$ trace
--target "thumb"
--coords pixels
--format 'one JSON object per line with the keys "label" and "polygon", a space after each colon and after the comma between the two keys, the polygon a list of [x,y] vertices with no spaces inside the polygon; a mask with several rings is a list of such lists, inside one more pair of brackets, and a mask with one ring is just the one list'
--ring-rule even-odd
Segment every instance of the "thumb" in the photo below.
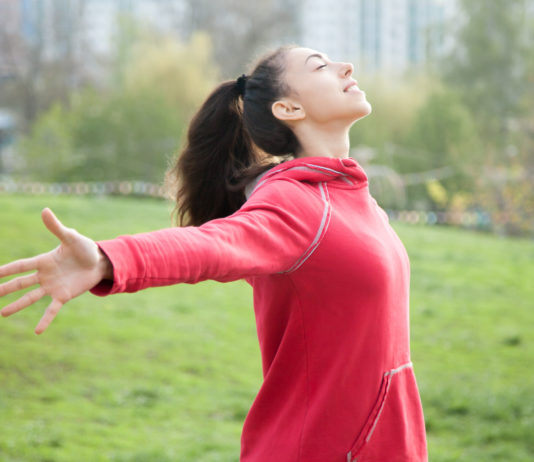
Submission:
{"label": "thumb", "polygon": [[68,231],[69,231],[57,218],[54,214],[49,208],[43,209],[41,214],[42,220],[48,230],[56,236],[62,242],[67,240],[69,234]]}

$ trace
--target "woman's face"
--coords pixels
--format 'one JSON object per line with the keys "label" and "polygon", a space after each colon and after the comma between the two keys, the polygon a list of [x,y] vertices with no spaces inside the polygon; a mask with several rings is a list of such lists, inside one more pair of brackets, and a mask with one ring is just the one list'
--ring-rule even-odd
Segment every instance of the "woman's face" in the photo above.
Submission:
{"label": "woman's face", "polygon": [[[326,123],[334,121],[340,121],[350,124],[372,112],[371,105],[367,102],[365,93],[359,89],[352,75],[354,69],[352,63],[336,62],[331,61],[324,54],[312,49],[301,47],[297,47],[289,50],[286,55],[286,65],[285,80],[293,92],[286,99],[293,103],[298,108],[294,114],[305,113],[305,118],[316,123]],[[288,122],[292,119],[288,118]]]}

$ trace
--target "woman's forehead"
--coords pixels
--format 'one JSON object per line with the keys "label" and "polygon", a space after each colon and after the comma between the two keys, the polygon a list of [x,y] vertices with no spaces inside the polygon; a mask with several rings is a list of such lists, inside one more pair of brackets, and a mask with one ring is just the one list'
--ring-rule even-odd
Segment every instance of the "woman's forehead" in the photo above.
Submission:
{"label": "woman's forehead", "polygon": [[304,69],[307,63],[307,59],[313,56],[321,57],[325,57],[325,54],[320,51],[314,49],[303,47],[297,47],[289,50],[288,59],[288,67],[293,71],[297,72]]}

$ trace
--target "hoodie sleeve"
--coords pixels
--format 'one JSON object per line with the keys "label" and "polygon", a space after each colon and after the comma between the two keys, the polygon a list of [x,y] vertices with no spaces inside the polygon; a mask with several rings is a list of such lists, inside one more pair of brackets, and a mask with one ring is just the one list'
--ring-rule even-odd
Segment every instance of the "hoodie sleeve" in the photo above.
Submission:
{"label": "hoodie sleeve", "polygon": [[209,279],[226,282],[253,276],[282,272],[291,268],[312,244],[323,218],[326,205],[314,186],[294,181],[274,181],[252,196],[242,208],[229,217],[213,220],[198,227],[177,227],[139,234],[122,236],[97,243],[113,264],[114,281],[103,281],[90,291],[99,296],[122,292],[134,292],[150,287],[182,283],[194,283]]}

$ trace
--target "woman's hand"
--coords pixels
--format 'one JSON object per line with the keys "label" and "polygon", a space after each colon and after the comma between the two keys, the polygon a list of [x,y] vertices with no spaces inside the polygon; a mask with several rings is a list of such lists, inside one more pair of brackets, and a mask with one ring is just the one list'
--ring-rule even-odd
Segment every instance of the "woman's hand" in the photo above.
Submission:
{"label": "woman's hand", "polygon": [[46,208],[42,212],[42,219],[45,225],[60,241],[60,245],[52,251],[30,258],[19,260],[0,266],[0,278],[30,271],[37,271],[28,275],[20,276],[0,285],[0,297],[36,285],[40,286],[23,295],[19,299],[3,308],[0,312],[3,316],[9,316],[33,304],[46,295],[51,296],[52,300],[36,328],[35,333],[40,334],[47,328],[63,305],[70,300],[82,294],[92,288],[104,279],[113,279],[113,272],[111,264],[107,257],[102,253],[94,241],[80,234],[73,229],[63,226],[50,209]]}

